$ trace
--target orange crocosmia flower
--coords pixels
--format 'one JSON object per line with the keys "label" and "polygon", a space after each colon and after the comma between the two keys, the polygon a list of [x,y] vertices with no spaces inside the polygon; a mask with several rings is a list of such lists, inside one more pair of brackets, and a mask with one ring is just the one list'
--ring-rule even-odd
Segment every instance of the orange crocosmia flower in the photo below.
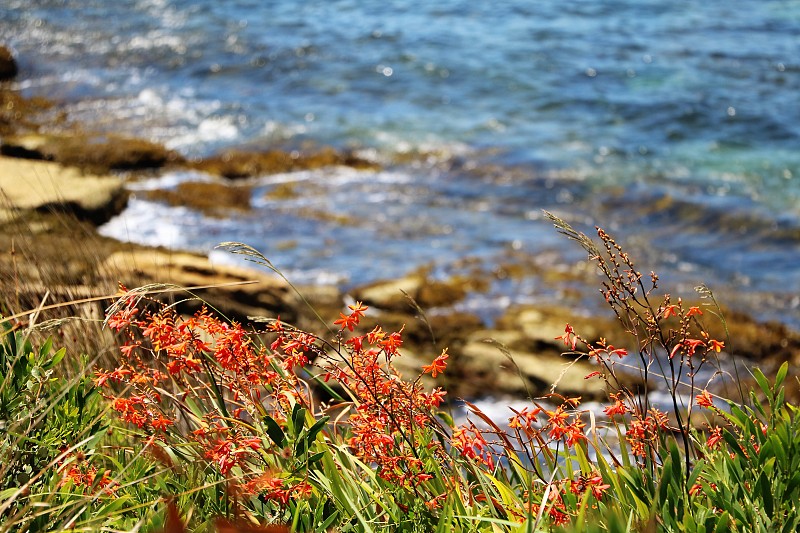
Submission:
{"label": "orange crocosmia flower", "polygon": [[174,424],[173,421],[162,416],[159,416],[159,418],[152,420],[151,424],[154,429],[165,431],[169,426]]}
{"label": "orange crocosmia flower", "polygon": [[262,446],[262,442],[260,438],[254,437],[249,437],[247,438],[243,438],[238,441],[238,444],[243,447],[248,447],[254,450],[259,450]]}
{"label": "orange crocosmia flower", "polygon": [[649,410],[649,414],[646,419],[646,422],[649,422],[654,429],[668,429],[669,425],[669,419],[667,415],[664,411],[659,410],[658,408],[653,407]]}
{"label": "orange crocosmia flower", "polygon": [[669,355],[669,359],[673,359],[677,353],[678,354],[683,348],[683,344],[679,342],[675,344],[675,345],[672,349]]}
{"label": "orange crocosmia flower", "polygon": [[708,341],[708,345],[709,349],[714,351],[716,352],[720,352],[724,347],[724,342],[713,339],[712,339]]}
{"label": "orange crocosmia flower", "polygon": [[137,348],[141,346],[141,343],[137,341],[137,342],[123,344],[120,348],[120,351],[126,358],[131,359],[133,353]]}
{"label": "orange crocosmia flower", "polygon": [[704,341],[697,339],[686,339],[683,343],[686,348],[687,348],[687,352],[690,357],[694,356],[697,349],[698,348],[705,345]]}
{"label": "orange crocosmia flower", "polygon": [[355,304],[347,306],[351,311],[350,315],[345,315],[344,313],[340,313],[340,318],[334,321],[334,325],[340,325],[342,330],[346,328],[352,331],[359,324],[361,317],[363,317],[368,307],[363,305],[361,302],[356,302]]}
{"label": "orange crocosmia flower", "polygon": [[564,403],[574,408],[581,404],[581,397],[579,396],[577,397],[572,397],[564,398]]}
{"label": "orange crocosmia flower", "polygon": [[616,400],[614,404],[607,406],[604,410],[604,412],[607,416],[622,415],[628,412],[628,409],[624,402],[615,395],[611,396]]}
{"label": "orange crocosmia flower", "polygon": [[447,349],[444,349],[440,355],[436,357],[430,365],[423,366],[423,373],[430,373],[432,378],[436,378],[438,374],[444,373],[447,365],[446,361],[449,357],[449,354],[447,353]]}
{"label": "orange crocosmia flower", "polygon": [[716,427],[711,430],[706,444],[709,448],[714,449],[718,447],[723,440],[722,431],[722,427]]}
{"label": "orange crocosmia flower", "polygon": [[600,474],[596,474],[588,480],[588,484],[591,491],[594,497],[599,500],[602,498],[607,489],[611,488],[610,484],[605,484]]}
{"label": "orange crocosmia flower", "polygon": [[403,328],[398,332],[394,332],[386,336],[383,340],[379,341],[379,345],[384,349],[386,353],[391,355],[395,355],[402,344],[402,337],[401,333]]}
{"label": "orange crocosmia flower", "polygon": [[572,424],[568,425],[565,429],[564,434],[566,437],[565,442],[567,446],[572,447],[582,440],[587,440],[587,438],[583,431],[585,423],[579,420],[575,420]]}
{"label": "orange crocosmia flower", "polygon": [[385,337],[385,333],[383,331],[380,326],[375,326],[375,328],[367,334],[367,340],[370,344],[374,345]]}
{"label": "orange crocosmia flower", "polygon": [[348,308],[352,311],[351,315],[359,317],[363,317],[365,313],[370,307],[363,305],[363,303],[359,301],[352,305],[349,305]]}
{"label": "orange crocosmia flower", "polygon": [[591,492],[595,499],[601,500],[605,492],[611,486],[608,484],[604,484],[602,476],[598,472],[593,472],[591,475],[581,476],[570,484],[570,491],[577,495],[587,492]]}
{"label": "orange crocosmia flower", "polygon": [[577,339],[573,328],[568,323],[565,328],[565,332],[562,336],[555,337],[555,340],[562,340],[565,344],[571,348],[571,350],[575,350],[577,343]]}
{"label": "orange crocosmia flower", "polygon": [[305,482],[300,482],[292,488],[292,493],[297,497],[304,499],[310,498],[313,492],[313,487],[309,484]]}
{"label": "orange crocosmia flower", "polygon": [[358,317],[354,315],[345,315],[344,313],[340,313],[340,318],[334,321],[334,325],[340,325],[342,331],[346,328],[352,332],[359,321]]}
{"label": "orange crocosmia flower", "polygon": [[126,308],[115,313],[107,318],[107,323],[110,328],[116,331],[119,331],[129,326],[133,321],[134,316],[140,311],[136,308]]}
{"label": "orange crocosmia flower", "polygon": [[677,305],[668,305],[664,310],[662,315],[665,320],[671,316],[678,316],[678,312],[679,308]]}
{"label": "orange crocosmia flower", "polygon": [[709,408],[713,406],[713,399],[711,395],[707,390],[704,390],[694,398],[698,406],[703,407]]}
{"label": "orange crocosmia flower", "polygon": [[607,350],[609,355],[615,355],[621,358],[625,357],[628,353],[626,349],[622,348],[616,348],[610,344],[607,348]]}
{"label": "orange crocosmia flower", "polygon": [[438,387],[427,395],[425,399],[427,404],[431,407],[435,408],[440,406],[444,400],[444,396],[448,393],[439,387]]}
{"label": "orange crocosmia flower", "polygon": [[686,314],[686,317],[690,317],[696,315],[701,315],[703,314],[702,310],[698,307],[697,306],[693,306],[692,305]]}
{"label": "orange crocosmia flower", "polygon": [[567,433],[568,421],[570,414],[564,410],[563,404],[558,406],[555,411],[549,411],[545,410],[546,415],[549,417],[545,427],[550,429],[549,430],[548,436],[553,439],[560,439]]}

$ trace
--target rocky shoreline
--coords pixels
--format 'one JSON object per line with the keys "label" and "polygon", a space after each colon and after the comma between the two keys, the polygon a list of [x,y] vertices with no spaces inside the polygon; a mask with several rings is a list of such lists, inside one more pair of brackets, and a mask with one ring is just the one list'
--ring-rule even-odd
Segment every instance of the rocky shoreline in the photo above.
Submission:
{"label": "rocky shoreline", "polygon": [[[175,205],[184,205],[224,217],[226,208],[246,209],[246,189],[229,187],[231,180],[273,173],[338,166],[373,170],[378,163],[328,147],[286,151],[269,147],[262,151],[231,150],[208,158],[192,160],[153,142],[91,132],[59,112],[57,104],[41,98],[23,99],[8,82],[0,81],[0,223],[3,227],[0,252],[5,313],[10,314],[54,302],[115,293],[118,280],[129,286],[168,282],[180,286],[216,286],[197,292],[204,300],[230,318],[244,321],[253,316],[276,317],[322,333],[321,325],[300,296],[280,277],[258,271],[212,264],[208,258],[199,255],[118,242],[98,235],[95,228],[125,208],[127,197],[125,181],[173,169],[199,170],[217,179],[208,183],[189,184],[175,191],[157,191],[150,197]],[[588,339],[625,337],[614,319],[581,317],[558,305],[513,307],[491,327],[476,316],[455,310],[454,304],[486,282],[479,276],[440,281],[418,271],[402,278],[370,284],[344,294],[333,287],[299,287],[301,293],[323,318],[332,321],[351,299],[361,300],[371,307],[367,327],[378,322],[386,329],[405,327],[405,351],[398,364],[405,375],[413,375],[443,347],[449,346],[452,364],[443,382],[454,397],[543,395],[557,381],[556,392],[566,396],[603,397],[602,382],[583,379],[593,368],[584,360],[575,361],[562,356],[563,345],[556,340],[568,322]],[[800,335],[779,324],[761,324],[739,312],[726,316],[738,355],[762,366],[767,373],[785,359],[800,366]],[[0,80],[13,79],[16,72],[11,54],[0,46]],[[190,299],[181,305],[187,313],[201,304]],[[97,305],[93,311],[68,309],[97,319]]]}

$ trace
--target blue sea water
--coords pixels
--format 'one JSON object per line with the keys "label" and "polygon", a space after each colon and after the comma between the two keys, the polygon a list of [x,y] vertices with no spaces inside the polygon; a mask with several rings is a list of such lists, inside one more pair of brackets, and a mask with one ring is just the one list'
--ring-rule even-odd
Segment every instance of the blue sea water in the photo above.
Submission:
{"label": "blue sea water", "polygon": [[[355,150],[387,165],[379,173],[338,169],[255,178],[252,212],[213,219],[184,208],[170,208],[139,199],[102,231],[120,238],[211,252],[217,242],[237,239],[263,250],[292,280],[335,283],[345,288],[429,265],[444,275],[465,264],[493,265],[524,253],[543,266],[564,267],[583,256],[542,220],[542,209],[553,211],[588,232],[596,223],[611,231],[639,257],[642,270],[654,269],[674,287],[686,289],[705,282],[738,307],[800,328],[800,1],[510,0],[505,2],[332,0],[307,2],[239,0],[5,0],[0,3],[0,39],[17,53],[22,73],[15,85],[27,95],[44,95],[64,103],[71,116],[105,130],[150,138],[195,157],[234,147],[299,149],[311,143]],[[543,279],[498,282],[492,292],[470,303],[476,309],[562,297]],[[137,186],[141,189],[207,177],[177,172]],[[299,195],[287,200],[271,199],[270,190],[290,182]]]}

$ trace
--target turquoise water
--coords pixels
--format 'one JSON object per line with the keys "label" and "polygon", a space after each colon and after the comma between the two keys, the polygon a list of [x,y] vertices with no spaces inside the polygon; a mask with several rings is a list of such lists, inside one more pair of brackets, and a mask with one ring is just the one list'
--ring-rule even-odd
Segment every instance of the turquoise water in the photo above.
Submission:
{"label": "turquoise water", "polygon": [[[337,0],[318,2],[230,0],[55,1],[7,0],[0,5],[0,38],[18,54],[23,74],[16,85],[27,94],[41,94],[64,101],[73,116],[109,130],[153,138],[190,155],[205,155],[231,146],[299,146],[306,141],[356,149],[389,165],[380,173],[330,171],[256,179],[253,213],[220,220],[139,200],[103,231],[117,237],[208,251],[221,240],[243,240],[263,250],[296,279],[350,286],[432,264],[445,273],[471,257],[489,265],[515,252],[562,264],[582,257],[542,222],[541,209],[553,210],[587,231],[599,223],[632,247],[644,270],[657,269],[664,280],[685,288],[702,282],[729,294],[735,305],[800,327],[800,3],[793,1],[519,1],[501,3]],[[555,296],[541,280],[510,287],[497,285],[496,305]],[[263,195],[285,180],[299,183],[300,197],[281,203]],[[200,178],[192,175],[167,175],[161,183]],[[350,218],[348,223],[317,215],[322,211]]]}

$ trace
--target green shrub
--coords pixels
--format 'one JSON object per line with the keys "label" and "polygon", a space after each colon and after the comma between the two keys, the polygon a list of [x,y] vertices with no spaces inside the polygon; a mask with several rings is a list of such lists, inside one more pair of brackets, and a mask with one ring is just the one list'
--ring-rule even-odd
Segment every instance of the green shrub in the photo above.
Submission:
{"label": "green shrub", "polygon": [[[72,507],[82,504],[86,497],[109,483],[107,475],[92,464],[92,458],[108,425],[101,415],[100,396],[96,393],[90,379],[78,377],[68,381],[56,373],[66,354],[64,349],[54,351],[50,340],[37,349],[32,346],[24,332],[5,327],[0,335],[0,366],[2,373],[0,384],[0,500],[0,515],[4,529],[22,530],[29,528],[33,530],[48,529],[62,517],[68,515]],[[43,509],[54,509],[46,513]]]}

